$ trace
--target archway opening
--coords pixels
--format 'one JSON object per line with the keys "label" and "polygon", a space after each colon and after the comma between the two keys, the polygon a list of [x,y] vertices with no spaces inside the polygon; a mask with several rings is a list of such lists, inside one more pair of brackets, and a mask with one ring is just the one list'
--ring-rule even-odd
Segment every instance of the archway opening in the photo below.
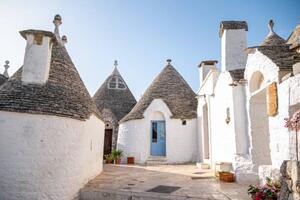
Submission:
{"label": "archway opening", "polygon": [[264,78],[263,74],[259,71],[255,71],[252,75],[250,81],[250,86],[249,84],[250,92],[252,93],[259,90],[260,88],[261,90],[261,88],[264,83]]}

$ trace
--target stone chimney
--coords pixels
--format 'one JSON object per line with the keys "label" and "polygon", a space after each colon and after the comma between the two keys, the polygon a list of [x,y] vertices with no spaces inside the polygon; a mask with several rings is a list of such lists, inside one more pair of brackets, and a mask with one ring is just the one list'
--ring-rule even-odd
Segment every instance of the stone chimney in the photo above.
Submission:
{"label": "stone chimney", "polygon": [[198,68],[199,66],[199,73],[200,81],[200,85],[202,84],[207,75],[211,69],[216,69],[216,64],[219,62],[216,60],[205,60],[207,61],[203,61],[199,64]]}
{"label": "stone chimney", "polygon": [[52,32],[39,30],[24,30],[19,33],[25,38],[27,42],[26,46],[23,66],[22,73],[22,81],[25,83],[40,84],[44,84],[48,80],[50,67],[51,55],[53,41],[55,40],[55,36]]}
{"label": "stone chimney", "polygon": [[221,39],[221,60],[222,58],[221,69],[223,71],[228,71],[237,69],[241,69],[245,68],[247,57],[245,50],[247,48],[247,44],[246,31],[248,31],[248,27],[246,22],[244,21],[222,21],[220,24],[220,30],[219,35]]}

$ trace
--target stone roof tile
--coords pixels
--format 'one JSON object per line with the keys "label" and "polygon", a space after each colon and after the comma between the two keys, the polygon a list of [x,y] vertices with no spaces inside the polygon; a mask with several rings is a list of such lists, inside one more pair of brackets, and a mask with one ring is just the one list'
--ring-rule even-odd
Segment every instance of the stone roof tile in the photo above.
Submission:
{"label": "stone roof tile", "polygon": [[129,114],[128,114],[120,121],[123,122],[136,119],[140,119],[144,117],[143,114],[147,108],[151,103],[155,99],[162,99],[166,104],[170,110],[172,114],[172,118],[181,119],[190,119],[198,117],[196,112],[197,108],[197,104],[196,95],[185,80],[183,78],[176,70],[174,67],[168,64],[160,73],[154,80],[150,86],[149,86],[144,94]]}
{"label": "stone roof tile", "polygon": [[62,44],[55,42],[52,48],[51,62],[50,66],[49,77],[46,83],[42,85],[36,84],[25,84],[21,82],[22,67],[0,87],[0,110],[6,111],[39,114],[53,115],[57,116],[68,117],[83,120],[88,119],[93,112],[101,119],[101,115],[95,105],[77,71],[67,52],[66,48]]}
{"label": "stone roof tile", "polygon": [[[122,119],[126,114],[128,114],[135,105],[136,104],[136,100],[130,90],[126,83],[120,74],[117,68],[115,68],[112,73],[104,82],[94,95],[93,99],[98,109],[101,113],[103,112],[107,112],[106,109],[109,109],[114,116],[117,120],[118,121]],[[123,89],[110,89],[108,88],[108,84],[112,77],[121,77],[124,82],[126,86],[126,89],[122,90]],[[107,115],[103,115],[104,119]]]}

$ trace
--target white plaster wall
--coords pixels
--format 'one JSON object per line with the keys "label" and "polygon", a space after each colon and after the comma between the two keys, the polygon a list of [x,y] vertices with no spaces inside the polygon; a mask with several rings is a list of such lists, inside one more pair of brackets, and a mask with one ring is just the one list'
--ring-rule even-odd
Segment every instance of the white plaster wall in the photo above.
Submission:
{"label": "white plaster wall", "polygon": [[222,36],[221,41],[221,45],[222,71],[226,71],[231,70],[244,68],[246,64],[247,59],[247,55],[245,51],[247,47],[247,43],[246,32],[244,29],[237,29],[233,30],[229,29],[227,30],[225,29]]}
{"label": "white plaster wall", "polygon": [[[207,149],[209,153],[209,157],[211,157],[210,153],[211,151],[211,143],[209,139],[207,142],[207,139],[204,133],[204,127],[203,123],[206,122],[206,118],[211,116],[203,116],[204,110],[203,111],[204,106],[208,106],[209,100],[208,101],[209,96],[214,95],[214,91],[218,77],[221,73],[215,68],[214,68],[210,70],[201,84],[199,89],[197,93],[198,93],[198,95],[197,118],[197,141],[198,157],[198,161],[202,161],[208,162],[207,155],[207,150],[206,152]],[[208,131],[208,140],[210,137],[210,130],[206,130]],[[208,121],[206,125],[211,126],[210,121]],[[209,128],[208,126],[207,129]]]}
{"label": "white plaster wall", "polygon": [[182,126],[182,121],[179,119],[172,119],[170,118],[172,115],[166,104],[160,99],[154,99],[144,113],[144,119],[133,120],[121,123],[119,129],[118,140],[118,144],[117,148],[123,150],[124,152],[123,162],[126,162],[126,156],[134,156],[136,163],[145,163],[150,155],[151,124],[151,121],[156,120],[162,120],[161,115],[157,115],[157,111],[158,112],[162,113],[166,122],[166,158],[168,163],[181,163],[195,161],[197,158],[197,119],[186,120],[187,124]]}
{"label": "white plaster wall", "polygon": [[49,74],[50,65],[51,53],[52,44],[50,41],[51,37],[43,36],[42,40],[42,44],[40,45],[34,43],[34,35],[30,34],[26,34],[27,40],[27,45],[26,45],[24,61],[22,73],[22,81],[26,82],[27,83],[33,83],[44,84],[48,80]]}
{"label": "white plaster wall", "polygon": [[[270,84],[273,82],[277,82],[278,106],[278,114],[273,117],[267,117],[269,125],[268,129],[269,133],[269,142],[265,141],[263,144],[267,146],[270,150],[271,161],[269,166],[260,166],[265,171],[269,171],[275,169],[279,169],[283,160],[291,159],[295,159],[295,152],[294,145],[295,141],[294,134],[289,132],[284,126],[284,118],[291,116],[292,110],[300,106],[300,76],[297,75],[288,79],[281,83],[280,82],[279,68],[267,57],[255,49],[254,53],[249,54],[245,72],[246,78],[248,80],[247,97],[248,103],[247,107],[249,114],[249,122],[251,115],[251,99]],[[253,75],[257,71],[261,72],[265,78],[259,91],[250,92],[251,79]],[[250,148],[254,149],[254,145],[253,143],[255,139],[251,134],[252,129],[251,121],[249,125]],[[258,114],[265,111],[266,108],[262,109],[254,108],[254,114]],[[260,149],[256,149],[255,151],[261,153],[260,157],[265,157],[264,153],[266,152]],[[255,124],[252,122],[255,127],[264,122],[256,120]],[[261,164],[260,161],[253,160],[254,164]]]}
{"label": "white plaster wall", "polygon": [[247,111],[246,106],[246,91],[245,85],[241,84],[238,84],[238,85],[232,88],[233,96],[233,111],[232,115],[234,116],[235,138],[236,144],[236,154],[239,155],[244,155],[249,153],[249,148],[248,127]]}
{"label": "white plaster wall", "polygon": [[297,76],[292,77],[278,85],[277,90],[278,88],[278,114],[274,117],[269,117],[270,135],[270,141],[271,139],[270,145],[272,161],[272,165],[278,169],[281,165],[283,160],[294,159],[296,158],[295,151],[295,133],[291,131],[284,127],[284,118],[289,117],[295,112],[295,109],[300,108],[300,74],[295,75]]}
{"label": "white plaster wall", "polygon": [[[278,75],[279,68],[267,57],[257,50],[255,50],[255,52],[248,55],[247,64],[246,63],[245,74],[245,79],[248,80],[248,86],[250,85],[251,80],[253,73],[258,71],[262,73],[264,77],[264,80],[262,85],[261,88],[263,88],[275,81],[275,82],[279,82]],[[251,95],[249,91],[251,90],[248,88],[247,93],[248,99],[249,99]]]}
{"label": "white plaster wall", "polygon": [[68,200],[77,198],[79,189],[83,187],[85,183],[97,175],[102,171],[103,155],[104,123],[93,115],[87,121],[81,121],[73,119],[53,116],[26,114],[0,111],[0,199],[11,200],[40,200],[44,199],[61,200]]}
{"label": "white plaster wall", "polygon": [[[214,91],[215,96],[209,98],[210,103],[209,110],[209,114],[211,115],[210,119],[211,133],[211,148],[212,162],[233,162],[236,154],[236,139],[235,130],[234,117],[233,98],[232,87],[228,85],[232,82],[231,75],[227,72],[222,72],[219,76],[218,80],[215,87],[215,93]],[[225,120],[227,116],[227,108],[229,108],[230,114],[230,122],[227,124]]]}

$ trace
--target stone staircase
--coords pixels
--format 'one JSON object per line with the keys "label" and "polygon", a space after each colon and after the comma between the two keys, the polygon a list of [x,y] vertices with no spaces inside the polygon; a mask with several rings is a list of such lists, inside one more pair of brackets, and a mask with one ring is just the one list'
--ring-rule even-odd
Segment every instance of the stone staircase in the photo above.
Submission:
{"label": "stone staircase", "polygon": [[146,162],[147,165],[166,165],[167,163],[167,158],[163,156],[149,156]]}

